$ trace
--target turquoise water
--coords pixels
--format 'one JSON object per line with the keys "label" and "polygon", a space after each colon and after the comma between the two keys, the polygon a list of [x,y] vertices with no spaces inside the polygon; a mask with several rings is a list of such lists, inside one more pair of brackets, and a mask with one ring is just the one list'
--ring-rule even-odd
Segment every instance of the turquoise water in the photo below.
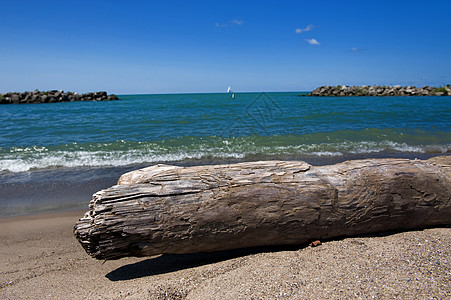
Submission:
{"label": "turquoise water", "polygon": [[301,158],[305,156],[338,157],[350,154],[391,153],[419,153],[438,154],[451,152],[451,97],[299,97],[299,93],[240,93],[234,99],[228,94],[121,95],[119,101],[105,102],[81,102],[0,106],[0,120],[3,129],[0,134],[0,172],[21,172],[60,168],[120,166],[160,162],[182,162],[186,160],[262,159]]}

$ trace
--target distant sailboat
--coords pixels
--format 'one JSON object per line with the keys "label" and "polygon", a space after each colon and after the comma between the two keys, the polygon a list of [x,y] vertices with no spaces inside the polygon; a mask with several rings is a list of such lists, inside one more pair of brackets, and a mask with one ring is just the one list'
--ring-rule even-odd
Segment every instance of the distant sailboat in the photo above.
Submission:
{"label": "distant sailboat", "polygon": [[235,95],[232,91],[230,86],[228,86],[227,93],[232,93],[232,99],[236,98],[235,97]]}

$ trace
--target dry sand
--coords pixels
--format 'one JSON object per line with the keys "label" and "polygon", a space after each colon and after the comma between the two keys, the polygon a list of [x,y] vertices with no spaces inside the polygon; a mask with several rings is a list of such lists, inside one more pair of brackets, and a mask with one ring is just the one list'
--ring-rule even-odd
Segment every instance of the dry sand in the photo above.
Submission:
{"label": "dry sand", "polygon": [[341,299],[345,298],[410,299],[451,299],[451,228],[438,228],[368,237],[357,237],[325,242],[317,247],[287,248],[243,250],[204,254],[158,256],[150,258],[129,258],[113,261],[98,261],[88,256],[72,235],[72,226],[83,212],[0,219],[0,299],[222,299]]}

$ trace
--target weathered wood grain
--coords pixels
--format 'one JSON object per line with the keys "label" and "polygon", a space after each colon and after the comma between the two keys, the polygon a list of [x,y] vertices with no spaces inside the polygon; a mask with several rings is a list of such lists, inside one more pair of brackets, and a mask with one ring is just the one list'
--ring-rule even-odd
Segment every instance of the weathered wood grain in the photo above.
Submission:
{"label": "weathered wood grain", "polygon": [[240,163],[236,164],[188,167],[158,165],[124,174],[117,185],[94,194],[87,213],[75,224],[74,234],[89,255],[99,259],[115,259],[127,256],[147,256],[165,253],[186,253],[215,251],[256,246],[302,244],[317,239],[324,239],[393,230],[420,228],[429,226],[451,224],[451,156],[433,158],[429,160],[379,159],[349,161],[335,165],[314,167],[302,161],[272,161]]}

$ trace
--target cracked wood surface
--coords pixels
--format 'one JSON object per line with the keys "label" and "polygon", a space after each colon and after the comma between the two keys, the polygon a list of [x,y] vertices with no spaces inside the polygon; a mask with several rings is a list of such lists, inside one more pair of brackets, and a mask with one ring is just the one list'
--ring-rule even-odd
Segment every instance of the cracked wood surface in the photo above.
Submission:
{"label": "cracked wood surface", "polygon": [[451,156],[442,156],[427,160],[385,159],[356,160],[328,166],[313,166],[301,161],[271,161],[239,163],[235,164],[186,167],[158,165],[130,172],[121,176],[117,185],[94,194],[87,213],[74,225],[74,234],[89,255],[99,259],[116,259],[127,256],[148,256],[166,253],[175,254],[216,251],[257,246],[303,244],[313,240],[372,233],[393,230],[403,230],[451,224]]}

